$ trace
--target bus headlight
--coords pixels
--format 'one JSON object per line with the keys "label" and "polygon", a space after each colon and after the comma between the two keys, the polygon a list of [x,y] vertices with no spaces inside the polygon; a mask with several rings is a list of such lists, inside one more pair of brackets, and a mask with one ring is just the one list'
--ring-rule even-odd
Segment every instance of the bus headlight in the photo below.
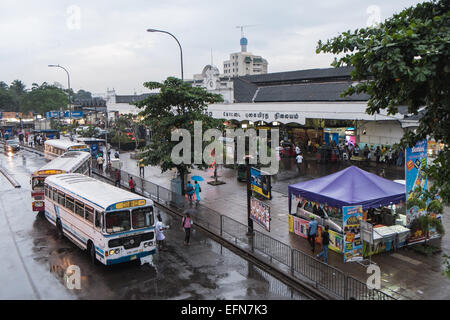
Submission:
{"label": "bus headlight", "polygon": [[119,254],[120,250],[119,248],[117,249],[115,249],[115,254]]}
{"label": "bus headlight", "polygon": [[113,255],[115,252],[114,248],[113,250],[112,248],[109,252],[109,255]]}
{"label": "bus headlight", "polygon": [[153,242],[152,241],[144,243],[144,248],[149,247],[153,245]]}

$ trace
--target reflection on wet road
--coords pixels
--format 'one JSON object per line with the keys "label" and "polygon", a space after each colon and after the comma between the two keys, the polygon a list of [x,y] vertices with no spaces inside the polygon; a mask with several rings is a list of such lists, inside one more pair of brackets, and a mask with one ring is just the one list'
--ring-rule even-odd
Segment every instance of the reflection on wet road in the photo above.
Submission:
{"label": "reflection on wet road", "polygon": [[[180,229],[180,222],[162,211],[163,222],[171,227],[166,233],[167,251],[157,252],[145,265],[137,261],[107,267],[99,264],[90,265],[88,255],[67,239],[58,240],[53,226],[42,217],[31,211],[30,174],[47,162],[41,157],[23,150],[11,156],[0,154],[1,165],[5,167],[23,187],[15,190],[6,179],[0,177],[0,249],[3,261],[0,265],[0,282],[2,286],[0,293],[0,299],[259,299],[305,299],[301,295],[256,267],[195,230],[192,235],[192,245],[188,247],[183,246],[183,233]],[[81,290],[70,290],[65,286],[64,272],[69,265],[76,265],[80,267],[81,275]]]}

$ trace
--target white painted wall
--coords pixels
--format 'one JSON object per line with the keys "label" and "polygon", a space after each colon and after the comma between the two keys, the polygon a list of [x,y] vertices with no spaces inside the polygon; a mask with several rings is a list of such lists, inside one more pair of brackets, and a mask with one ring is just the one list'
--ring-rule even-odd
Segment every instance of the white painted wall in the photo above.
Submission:
{"label": "white painted wall", "polygon": [[[399,121],[371,121],[369,122],[358,122],[357,134],[359,135],[359,143],[363,143],[379,145],[392,145],[395,143],[399,143],[404,133],[404,131]],[[365,128],[366,134],[362,134]]]}

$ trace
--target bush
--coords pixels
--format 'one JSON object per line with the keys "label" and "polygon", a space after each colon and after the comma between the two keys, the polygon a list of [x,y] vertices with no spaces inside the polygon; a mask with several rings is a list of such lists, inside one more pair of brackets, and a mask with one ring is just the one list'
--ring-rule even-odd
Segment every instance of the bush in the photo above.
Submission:
{"label": "bush", "polygon": [[443,207],[441,202],[437,200],[432,200],[429,204],[426,211],[438,214],[441,214],[443,211]]}

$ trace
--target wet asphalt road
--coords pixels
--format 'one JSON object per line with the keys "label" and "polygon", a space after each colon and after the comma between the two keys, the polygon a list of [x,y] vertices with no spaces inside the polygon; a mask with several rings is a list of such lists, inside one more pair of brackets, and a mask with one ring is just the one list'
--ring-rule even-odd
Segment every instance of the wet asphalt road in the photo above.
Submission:
{"label": "wet asphalt road", "polygon": [[[307,299],[255,266],[195,230],[191,237],[192,246],[188,247],[182,246],[184,234],[179,228],[179,222],[164,212],[160,212],[164,223],[172,227],[166,231],[167,251],[157,252],[148,263],[142,264],[138,261],[112,266],[90,265],[88,255],[67,239],[58,240],[53,226],[44,218],[31,211],[30,174],[45,164],[44,157],[22,150],[12,156],[0,152],[0,163],[22,186],[16,189],[0,174],[0,251],[2,258],[0,265],[0,299],[199,299],[254,299],[258,300],[273,299]],[[63,273],[69,265],[78,265],[81,271],[81,290],[68,290],[63,280]]]}

